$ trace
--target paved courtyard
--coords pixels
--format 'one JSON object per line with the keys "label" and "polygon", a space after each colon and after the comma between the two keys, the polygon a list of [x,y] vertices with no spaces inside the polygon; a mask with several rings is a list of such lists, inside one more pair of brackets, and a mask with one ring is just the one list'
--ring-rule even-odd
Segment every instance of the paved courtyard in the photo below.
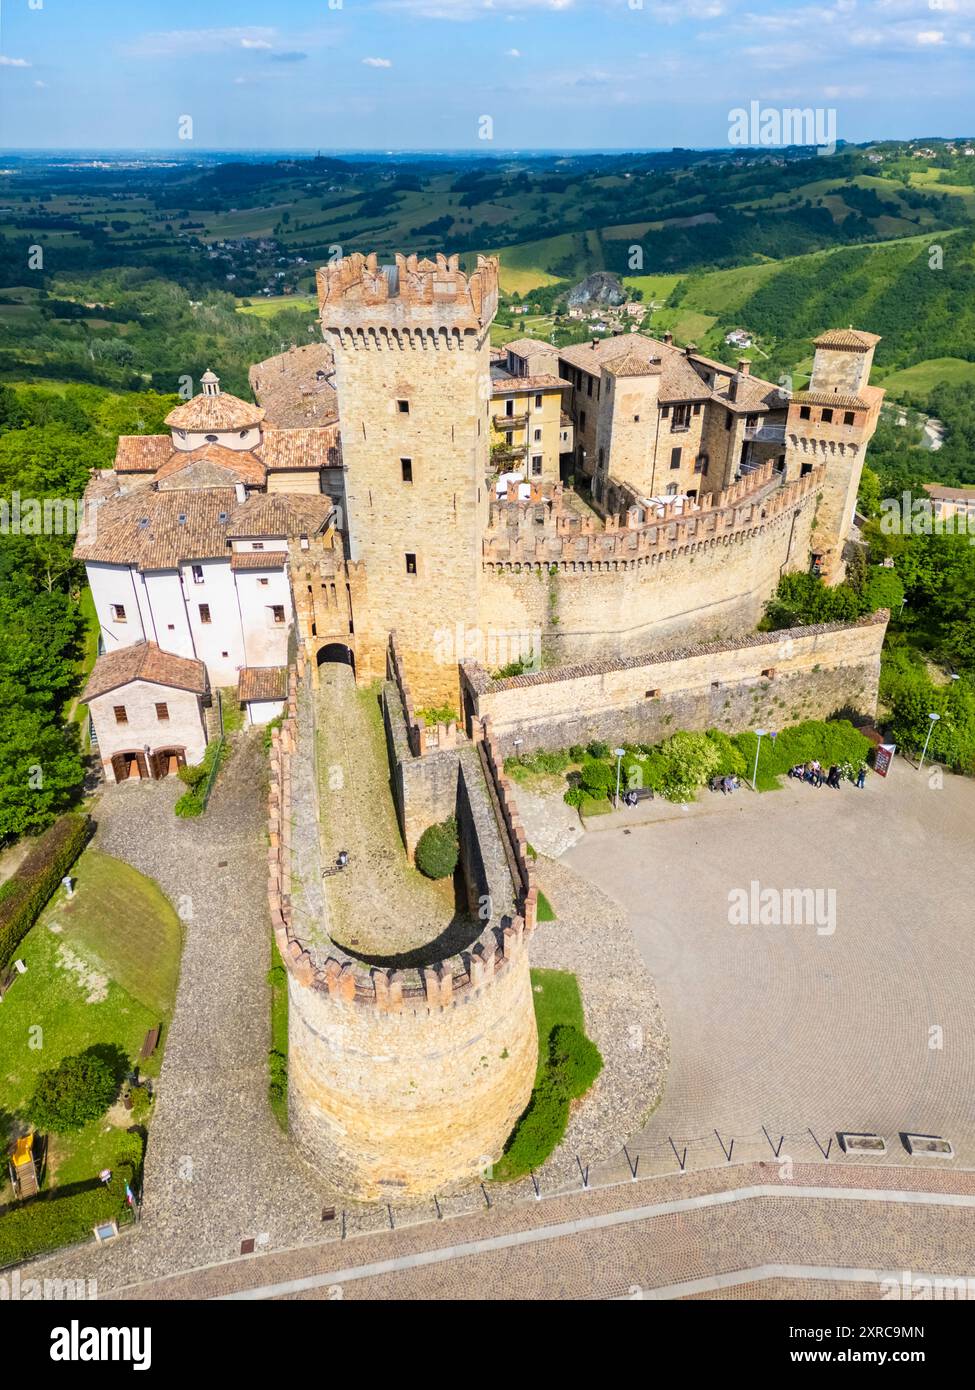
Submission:
{"label": "paved courtyard", "polygon": [[[940,1134],[953,1140],[960,1163],[975,1164],[975,1053],[971,1017],[975,859],[971,854],[975,783],[947,776],[940,788],[902,762],[887,781],[872,776],[862,794],[847,784],[838,792],[789,783],[780,791],[723,798],[706,793],[694,808],[654,806],[661,819],[626,829],[625,814],[590,832],[564,856],[564,861],[624,906],[645,964],[654,979],[672,1039],[672,1061],[662,1104],[628,1150],[654,1172],[672,1168],[680,1154],[689,1167],[724,1163],[732,1138],[734,1160],[772,1156],[770,1142],[795,1159],[812,1159],[838,1130],[879,1132],[887,1138],[890,1159],[901,1159],[900,1130]],[[732,925],[728,893],[743,889],[749,899],[753,881],[762,888],[822,890],[807,925]]]}

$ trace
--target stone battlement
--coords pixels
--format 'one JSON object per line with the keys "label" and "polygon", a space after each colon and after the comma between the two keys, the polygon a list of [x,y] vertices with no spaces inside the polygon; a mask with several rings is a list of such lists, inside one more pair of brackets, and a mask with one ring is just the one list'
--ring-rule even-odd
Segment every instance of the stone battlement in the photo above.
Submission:
{"label": "stone battlement", "polygon": [[[469,949],[420,969],[391,969],[365,966],[332,941],[323,964],[319,965],[294,930],[291,908],[291,762],[296,746],[298,726],[298,680],[306,666],[303,652],[298,653],[297,667],[290,672],[287,716],[280,729],[272,731],[270,783],[268,797],[268,902],[275,939],[283,961],[296,986],[317,991],[342,1004],[368,1006],[390,1015],[436,1012],[465,1002],[481,991],[510,966],[525,959],[526,938],[534,928],[537,893],[524,848],[524,838],[503,773],[494,786],[504,811],[504,825],[514,838],[525,915],[489,924]],[[499,756],[494,752],[493,767],[500,767]]]}
{"label": "stone battlement", "polygon": [[382,333],[397,335],[401,333],[443,331],[452,334],[480,332],[488,326],[496,313],[498,298],[498,259],[479,256],[476,270],[468,276],[459,267],[459,257],[437,254],[435,260],[397,253],[394,266],[380,266],[376,254],[357,253],[319,269],[317,278],[322,329],[366,340]]}
{"label": "stone battlement", "polygon": [[500,501],[493,504],[482,547],[482,562],[486,568],[507,569],[523,565],[559,566],[566,569],[631,566],[663,560],[701,547],[745,542],[779,516],[813,498],[825,480],[825,468],[821,465],[790,483],[775,487],[771,462],[713,498],[705,498],[694,510],[678,512],[672,503],[666,505],[662,516],[645,517],[647,509],[634,505],[620,516],[607,517],[602,525],[597,517],[581,517],[565,509],[560,488],[545,503]]}

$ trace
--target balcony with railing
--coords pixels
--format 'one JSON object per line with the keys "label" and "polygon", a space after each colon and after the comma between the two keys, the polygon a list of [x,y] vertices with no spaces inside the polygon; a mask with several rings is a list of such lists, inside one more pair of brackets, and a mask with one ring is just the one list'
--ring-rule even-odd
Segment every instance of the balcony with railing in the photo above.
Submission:
{"label": "balcony with railing", "polygon": [[528,412],[509,415],[501,413],[493,416],[494,428],[501,432],[526,427],[528,422]]}
{"label": "balcony with railing", "polygon": [[776,444],[784,443],[786,435],[786,427],[784,423],[776,423],[760,421],[754,425],[746,425],[743,438],[745,442]]}

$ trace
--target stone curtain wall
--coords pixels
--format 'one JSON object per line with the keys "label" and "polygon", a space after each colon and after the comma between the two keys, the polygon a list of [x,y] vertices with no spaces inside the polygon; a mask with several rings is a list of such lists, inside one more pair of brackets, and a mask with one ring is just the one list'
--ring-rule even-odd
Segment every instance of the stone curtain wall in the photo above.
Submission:
{"label": "stone curtain wall", "polygon": [[514,752],[514,740],[520,738],[522,751],[561,748],[594,740],[656,743],[680,729],[700,731],[713,726],[733,733],[754,726],[778,727],[810,718],[824,718],[846,709],[875,716],[881,651],[889,614],[883,610],[852,625],[836,624],[796,628],[732,641],[634,657],[603,660],[495,681],[481,667],[466,665],[462,672],[478,717],[487,716],[501,756]]}
{"label": "stone curtain wall", "polygon": [[399,709],[400,727],[393,744],[414,763],[449,762],[454,770],[451,809],[460,815],[462,848],[477,900],[488,903],[484,929],[471,948],[420,969],[373,968],[351,957],[332,941],[311,951],[295,932],[292,914],[292,816],[313,814],[312,808],[293,806],[293,767],[298,731],[298,682],[304,676],[305,656],[300,652],[289,682],[287,718],[272,737],[269,801],[269,905],[274,936],[289,975],[289,1124],[293,1140],[304,1159],[338,1190],[360,1201],[423,1197],[478,1176],[495,1161],[531,1093],[537,1061],[537,1039],[527,945],[534,922],[534,898],[528,922],[517,911],[510,870],[510,849],[492,800],[494,793],[471,746],[411,759],[396,682],[386,683],[387,709]]}
{"label": "stone curtain wall", "polygon": [[[772,493],[724,510],[708,509],[684,521],[575,536],[561,527],[546,541],[540,534],[552,528],[540,525],[534,552],[524,535],[512,540],[512,527],[496,537],[485,563],[481,599],[482,627],[487,631],[539,632],[544,659],[558,665],[664,650],[681,644],[725,641],[753,632],[783,572],[806,569],[812,544],[820,474],[813,473]],[[573,558],[576,546],[586,546],[585,556]]]}
{"label": "stone curtain wall", "polygon": [[490,717],[485,717],[482,722],[480,743],[485,771],[496,802],[496,814],[506,833],[512,876],[518,895],[518,907],[529,931],[536,926],[538,890],[534,863],[528,853],[527,839],[517,808],[511,783],[503,770],[503,758],[492,731]]}

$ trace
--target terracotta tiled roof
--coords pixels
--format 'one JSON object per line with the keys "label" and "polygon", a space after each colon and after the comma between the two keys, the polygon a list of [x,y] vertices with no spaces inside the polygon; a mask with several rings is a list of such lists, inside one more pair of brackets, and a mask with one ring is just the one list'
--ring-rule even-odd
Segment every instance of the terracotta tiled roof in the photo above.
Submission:
{"label": "terracotta tiled roof", "polygon": [[309,494],[273,493],[252,497],[236,508],[228,534],[233,538],[270,537],[274,538],[316,534],[324,527],[334,510],[334,503],[325,494]]}
{"label": "terracotta tiled roof", "polygon": [[794,403],[807,404],[851,410],[866,410],[870,408],[868,402],[858,395],[811,391],[806,390],[794,392],[792,399]]}
{"label": "terracotta tiled roof", "polygon": [[233,571],[257,571],[282,568],[287,564],[288,558],[287,550],[279,551],[241,552],[234,552],[231,561],[231,567]]}
{"label": "terracotta tiled roof", "polygon": [[599,375],[603,366],[616,359],[641,357],[648,362],[654,359],[660,362],[661,379],[659,397],[661,403],[703,400],[710,398],[711,392],[680,349],[640,334],[630,333],[600,340],[595,345],[583,344],[559,349],[559,355],[562,360],[595,376]]}
{"label": "terracotta tiled roof", "polygon": [[975,502],[975,486],[966,488],[950,487],[933,484],[924,484],[924,489],[932,498],[939,500]]}
{"label": "terracotta tiled roof", "polygon": [[[731,377],[724,379],[713,388],[712,396],[732,412],[745,414],[775,410],[785,410],[789,402],[789,395],[776,385],[751,374],[739,375],[733,372]],[[737,375],[737,390],[736,399],[732,400],[730,395],[731,381]]]}
{"label": "terracotta tiled roof", "polygon": [[263,436],[262,457],[268,471],[331,468],[342,467],[342,462],[340,433],[337,424],[320,428],[266,429]]}
{"label": "terracotta tiled roof", "polygon": [[182,563],[211,558],[226,558],[228,554],[228,532],[231,516],[238,505],[234,488],[213,488],[193,492],[141,490],[105,501],[98,510],[94,536],[78,540],[74,551],[76,559],[137,566],[142,571],[176,568]]}
{"label": "terracotta tiled roof", "polygon": [[561,350],[542,340],[536,340],[529,338],[522,338],[510,342],[502,348],[502,355],[506,355],[509,350],[522,357],[544,353],[558,356]]}
{"label": "terracotta tiled roof", "polygon": [[119,436],[114,469],[119,472],[141,472],[152,473],[169,458],[173,451],[172,435],[131,436]]}
{"label": "terracotta tiled roof", "polygon": [[211,395],[204,393],[173,409],[165,418],[165,423],[173,429],[182,429],[196,433],[220,432],[248,429],[260,424],[265,414],[264,409],[224,392]]}
{"label": "terracotta tiled roof", "polygon": [[282,429],[309,427],[326,424],[338,418],[338,403],[334,383],[334,358],[331,349],[322,342],[295,348],[257,364],[250,369],[249,380],[253,393],[265,411],[265,423]]}
{"label": "terracotta tiled roof", "polygon": [[662,366],[660,362],[647,357],[644,353],[635,352],[626,354],[618,358],[613,359],[606,365],[606,370],[616,377],[631,377],[655,375],[662,375]]}
{"label": "terracotta tiled roof", "polygon": [[245,668],[241,670],[238,689],[238,698],[241,703],[278,701],[286,699],[288,692],[288,668]]}
{"label": "terracotta tiled roof", "polygon": [[206,669],[203,662],[161,651],[155,643],[142,642],[101,655],[96,661],[81,697],[82,701],[87,702],[134,681],[140,680],[201,695],[207,691]]}
{"label": "terracotta tiled roof", "polygon": [[828,330],[812,341],[815,348],[823,347],[866,352],[880,341],[880,336],[851,328],[845,330],[841,329]]}
{"label": "terracotta tiled roof", "polygon": [[492,380],[492,396],[500,396],[522,394],[567,388],[571,386],[570,382],[555,375],[541,374],[536,376],[520,377],[501,377]]}
{"label": "terracotta tiled roof", "polygon": [[267,469],[253,451],[235,451],[218,444],[209,444],[192,451],[174,451],[156,472],[154,480],[161,483],[189,470],[195,474],[192,485],[199,487],[225,486],[230,482],[240,481],[253,486],[264,485]]}

